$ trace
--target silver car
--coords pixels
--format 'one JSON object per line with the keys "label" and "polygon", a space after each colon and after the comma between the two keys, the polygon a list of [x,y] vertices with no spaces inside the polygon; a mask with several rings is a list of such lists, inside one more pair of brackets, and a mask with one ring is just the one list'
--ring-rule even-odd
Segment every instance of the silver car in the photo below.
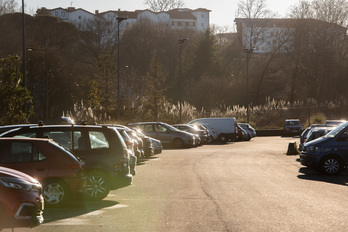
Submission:
{"label": "silver car", "polygon": [[195,145],[195,137],[190,133],[186,133],[188,132],[181,131],[168,124],[161,122],[141,122],[137,123],[134,123],[128,124],[128,126],[139,129],[146,135],[153,138],[157,139],[161,141],[162,145],[171,145],[177,148],[187,147],[191,147]]}

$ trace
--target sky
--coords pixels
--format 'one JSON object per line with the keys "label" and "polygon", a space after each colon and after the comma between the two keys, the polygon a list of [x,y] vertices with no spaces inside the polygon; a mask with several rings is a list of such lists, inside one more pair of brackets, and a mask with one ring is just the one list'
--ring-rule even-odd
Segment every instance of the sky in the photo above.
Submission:
{"label": "sky", "polygon": [[[145,0],[74,0],[24,0],[27,13],[31,14],[35,13],[37,8],[45,7],[48,9],[58,8],[59,7],[66,8],[71,6],[77,8],[81,8],[90,12],[94,13],[96,9],[100,12],[111,10],[116,10],[120,9],[126,11],[142,10],[146,9]],[[214,24],[220,26],[227,26],[231,27],[234,25],[235,13],[237,10],[237,5],[239,0],[184,0],[185,7],[193,10],[199,8],[204,8],[210,10],[210,24]],[[266,0],[268,8],[273,12],[277,12],[280,17],[286,17],[286,15],[289,11],[290,6],[298,4],[299,0]],[[23,1],[17,0],[20,7]]]}

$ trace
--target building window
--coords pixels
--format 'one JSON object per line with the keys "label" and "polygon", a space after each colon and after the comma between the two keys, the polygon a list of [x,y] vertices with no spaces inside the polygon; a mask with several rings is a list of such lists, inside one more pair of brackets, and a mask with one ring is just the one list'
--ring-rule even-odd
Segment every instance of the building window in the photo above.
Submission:
{"label": "building window", "polygon": [[176,23],[172,22],[172,26],[176,25],[174,24]]}
{"label": "building window", "polygon": [[193,22],[193,26],[195,26],[195,22]]}
{"label": "building window", "polygon": [[182,22],[178,22],[178,26],[182,26]]}
{"label": "building window", "polygon": [[201,17],[204,18],[204,14],[201,14]]}
{"label": "building window", "polygon": [[77,16],[79,17],[77,18],[81,20],[82,17],[81,16]]}
{"label": "building window", "polygon": [[185,26],[189,27],[189,22],[187,22],[186,21]]}
{"label": "building window", "polygon": [[58,11],[55,11],[55,15],[57,18],[58,14]]}
{"label": "building window", "polygon": [[62,12],[61,15],[62,18],[65,18],[65,12]]}

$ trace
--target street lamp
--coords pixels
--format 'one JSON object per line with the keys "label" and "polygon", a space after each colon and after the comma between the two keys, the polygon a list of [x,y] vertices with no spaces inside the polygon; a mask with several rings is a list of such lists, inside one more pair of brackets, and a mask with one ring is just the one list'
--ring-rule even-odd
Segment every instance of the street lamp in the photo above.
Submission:
{"label": "street lamp", "polygon": [[181,56],[182,50],[182,44],[189,38],[180,38],[179,40],[178,38],[179,48],[180,55],[180,59],[179,82],[179,89],[180,93],[179,100],[179,108],[180,120],[180,124],[182,121],[182,97],[183,93],[182,86],[182,54]]}
{"label": "street lamp", "polygon": [[243,52],[246,53],[246,94],[245,92],[246,96],[247,112],[247,123],[249,123],[249,102],[248,85],[248,76],[249,64],[249,60],[251,55],[254,50],[254,48],[245,48],[244,47]]}
{"label": "street lamp", "polygon": [[117,36],[118,50],[118,62],[117,69],[118,73],[117,82],[117,121],[119,120],[120,116],[120,23],[121,25],[122,21],[127,20],[127,18],[121,17],[117,17],[116,19],[118,23],[118,32]]}
{"label": "street lamp", "polygon": [[48,111],[49,107],[48,106],[49,102],[48,85],[48,62],[47,49],[33,48],[27,48],[28,51],[33,51],[37,50],[40,51],[44,51],[45,53],[45,118],[46,124],[48,121],[48,115],[49,115]]}
{"label": "street lamp", "polygon": [[25,21],[24,4],[24,0],[22,0],[22,56],[23,68],[22,66],[23,74],[22,72],[23,78],[23,86],[26,87],[26,54],[25,37]]}

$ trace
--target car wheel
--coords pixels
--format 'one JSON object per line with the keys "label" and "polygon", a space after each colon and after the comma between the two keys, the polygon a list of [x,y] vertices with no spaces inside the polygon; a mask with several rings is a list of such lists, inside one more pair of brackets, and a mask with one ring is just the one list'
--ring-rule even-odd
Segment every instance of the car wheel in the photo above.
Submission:
{"label": "car wheel", "polygon": [[321,163],[321,171],[326,174],[333,175],[338,174],[340,171],[342,166],[340,161],[337,157],[333,156],[329,156],[331,157],[324,158],[324,159]]}
{"label": "car wheel", "polygon": [[87,175],[86,185],[85,192],[86,197],[90,200],[101,200],[105,198],[109,193],[110,189],[107,178],[104,174],[96,172],[92,172]]}
{"label": "car wheel", "polygon": [[220,143],[226,143],[227,141],[226,136],[223,134],[219,135],[219,138],[218,139]]}
{"label": "car wheel", "polygon": [[49,206],[59,206],[63,204],[68,198],[68,189],[65,183],[61,181],[57,180],[50,180],[44,184],[43,193],[44,201],[45,199],[45,204]]}
{"label": "car wheel", "polygon": [[183,141],[181,139],[177,138],[174,140],[174,146],[177,148],[182,148],[183,146]]}
{"label": "car wheel", "polygon": [[250,135],[248,133],[247,139],[246,137],[245,141],[250,141],[251,139]]}

